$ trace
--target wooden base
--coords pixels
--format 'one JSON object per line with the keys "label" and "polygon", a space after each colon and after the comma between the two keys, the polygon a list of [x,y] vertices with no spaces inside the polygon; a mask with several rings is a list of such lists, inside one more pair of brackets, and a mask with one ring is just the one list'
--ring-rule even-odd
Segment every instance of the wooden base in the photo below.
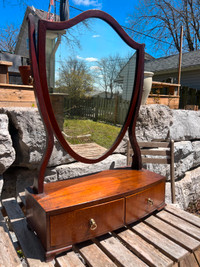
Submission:
{"label": "wooden base", "polygon": [[146,170],[133,170],[129,168],[123,168],[119,169],[104,171],[99,173],[79,178],[55,182],[44,185],[44,194],[32,194],[30,187],[26,192],[27,223],[34,229],[39,237],[46,251],[46,256],[47,260],[51,259],[57,254],[69,249],[72,245],[101,235],[119,228],[125,225],[136,221],[158,209],[164,206],[165,194],[165,178],[159,175]]}

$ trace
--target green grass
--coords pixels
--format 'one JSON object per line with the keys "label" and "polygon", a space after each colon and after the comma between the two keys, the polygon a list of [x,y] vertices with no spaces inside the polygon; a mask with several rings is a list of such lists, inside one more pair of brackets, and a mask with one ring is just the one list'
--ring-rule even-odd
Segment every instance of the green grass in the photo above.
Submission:
{"label": "green grass", "polygon": [[64,123],[64,131],[66,135],[71,136],[81,136],[89,134],[92,136],[85,138],[67,138],[67,141],[72,144],[78,144],[85,143],[94,142],[106,148],[110,148],[113,143],[118,135],[120,131],[120,129],[122,128],[111,125],[100,122],[96,122],[91,120],[80,120],[76,119],[72,120],[70,119],[66,119]]}

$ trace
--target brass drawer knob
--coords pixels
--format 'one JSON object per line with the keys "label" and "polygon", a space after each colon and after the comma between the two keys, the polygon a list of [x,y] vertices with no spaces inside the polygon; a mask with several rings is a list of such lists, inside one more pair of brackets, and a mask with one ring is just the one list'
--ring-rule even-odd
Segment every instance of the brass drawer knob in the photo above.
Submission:
{"label": "brass drawer knob", "polygon": [[97,227],[97,225],[94,219],[90,219],[90,228],[91,230],[95,230]]}
{"label": "brass drawer knob", "polygon": [[147,201],[148,204],[152,206],[153,206],[154,202],[151,198],[148,198]]}

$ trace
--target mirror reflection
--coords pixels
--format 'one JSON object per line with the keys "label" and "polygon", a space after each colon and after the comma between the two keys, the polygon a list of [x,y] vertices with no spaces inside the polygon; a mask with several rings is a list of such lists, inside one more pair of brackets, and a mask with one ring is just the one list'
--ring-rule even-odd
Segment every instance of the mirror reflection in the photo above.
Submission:
{"label": "mirror reflection", "polygon": [[116,139],[125,121],[129,107],[132,94],[135,76],[136,51],[129,47],[107,23],[99,19],[91,18],[67,30],[59,31],[48,31],[46,37],[46,63],[47,79],[50,96],[55,115],[61,131],[67,141],[76,153],[86,158],[98,158],[110,148]]}

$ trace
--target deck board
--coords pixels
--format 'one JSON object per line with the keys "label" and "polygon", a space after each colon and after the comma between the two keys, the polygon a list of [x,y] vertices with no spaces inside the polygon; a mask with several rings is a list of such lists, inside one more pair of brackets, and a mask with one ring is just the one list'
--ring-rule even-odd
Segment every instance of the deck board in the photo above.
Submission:
{"label": "deck board", "polygon": [[190,222],[192,224],[197,225],[195,226],[200,227],[200,217],[198,217],[192,214],[180,209],[176,210],[178,209],[176,208],[172,205],[167,205],[165,208],[165,210],[185,220],[186,221]]}
{"label": "deck board", "polygon": [[152,228],[142,222],[131,228],[138,234],[148,241],[150,243],[156,247],[166,255],[175,261],[179,261],[183,258],[187,256],[188,252],[188,251],[183,248],[161,234]]}
{"label": "deck board", "polygon": [[6,224],[3,216],[0,210],[0,266],[11,266],[22,267],[21,261],[20,260],[15,250],[10,237],[9,234],[9,232],[6,226]]}
{"label": "deck board", "polygon": [[28,263],[31,267],[46,266],[54,266],[53,263],[45,263],[44,260],[44,250],[39,240],[35,234],[32,231],[28,230],[26,220],[22,211],[16,200],[14,198],[10,198],[12,199],[3,200],[3,205],[5,208],[10,220],[11,224],[20,244],[23,252],[26,258]]}
{"label": "deck board", "polygon": [[[200,236],[198,236],[200,229],[198,226],[199,218],[187,213],[172,206],[168,206],[163,210],[149,216],[138,223],[124,227],[116,231],[83,243],[75,245],[71,251],[58,255],[54,261],[48,263],[44,262],[44,250],[39,240],[35,234],[28,230],[25,217],[22,209],[17,202],[15,198],[3,200],[3,204],[11,224],[29,267],[53,266],[56,267],[110,267],[118,266],[131,267],[155,266],[166,267],[193,267],[200,266]],[[6,267],[15,266],[22,266],[14,247],[9,237],[9,231],[3,228],[1,224],[6,222],[0,212],[0,235],[5,237],[7,234],[8,242],[1,238],[0,243],[4,245],[0,247],[0,266]],[[12,250],[12,255],[17,261],[13,263],[13,258],[9,260],[10,254]]]}
{"label": "deck board", "polygon": [[77,255],[74,251],[70,251],[72,252],[68,252],[67,254],[56,258],[56,262],[59,267],[82,267],[86,266],[84,264]]}
{"label": "deck board", "polygon": [[116,265],[98,246],[94,243],[87,244],[86,242],[86,245],[80,246],[78,246],[78,250],[83,258],[84,258],[87,264],[92,267],[115,267]]}
{"label": "deck board", "polygon": [[115,237],[110,235],[111,236],[108,236],[96,239],[96,244],[100,246],[102,249],[113,261],[118,263],[118,265],[133,267],[147,267],[147,265],[129,250],[116,238]]}
{"label": "deck board", "polygon": [[149,265],[151,266],[156,264],[161,267],[168,266],[168,267],[173,266],[173,261],[163,254],[157,249],[152,245],[145,241],[145,240],[135,233],[128,229],[118,233],[117,236],[124,244],[140,258]]}
{"label": "deck board", "polygon": [[151,226],[156,230],[157,230],[165,236],[169,238],[173,241],[191,252],[194,251],[200,247],[200,242],[186,234],[170,225],[165,222],[154,216],[151,216],[145,220],[145,224],[146,223]]}
{"label": "deck board", "polygon": [[177,216],[163,210],[157,214],[158,217],[171,225],[191,236],[195,238],[200,241],[200,227],[195,226],[181,218]]}

